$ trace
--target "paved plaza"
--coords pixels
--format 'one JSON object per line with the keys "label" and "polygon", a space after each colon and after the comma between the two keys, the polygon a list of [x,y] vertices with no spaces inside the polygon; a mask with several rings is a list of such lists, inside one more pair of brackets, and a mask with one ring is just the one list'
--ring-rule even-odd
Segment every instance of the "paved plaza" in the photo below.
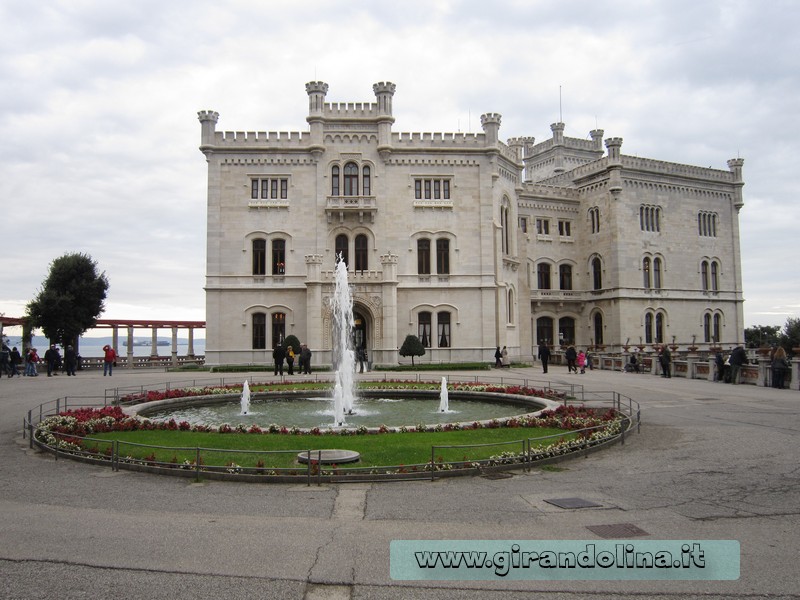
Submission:
{"label": "paved plaza", "polygon": [[[0,389],[0,598],[236,599],[241,598],[338,599],[572,599],[657,598],[665,599],[800,598],[798,559],[800,552],[800,394],[792,391],[594,370],[584,375],[568,375],[565,368],[555,366],[549,375],[554,383],[577,382],[592,390],[616,390],[641,403],[643,427],[622,445],[557,464],[559,469],[520,471],[507,478],[465,477],[416,482],[339,484],[316,486],[203,481],[123,471],[60,459],[30,450],[21,433],[24,414],[39,403],[65,396],[102,395],[107,387],[184,380],[188,375],[148,371],[128,373],[119,368],[111,379],[98,372],[80,372],[77,377],[2,378]],[[589,527],[625,524],[647,533],[641,539],[740,540],[742,573],[738,581],[488,581],[420,582],[394,581],[389,576],[389,547],[392,540],[439,539],[462,540],[601,540]],[[544,500],[579,497],[601,506],[574,509],[560,508]],[[543,379],[539,367],[501,372],[504,377]],[[272,379],[270,374],[241,375],[256,381]],[[485,376],[500,377],[495,369]]]}

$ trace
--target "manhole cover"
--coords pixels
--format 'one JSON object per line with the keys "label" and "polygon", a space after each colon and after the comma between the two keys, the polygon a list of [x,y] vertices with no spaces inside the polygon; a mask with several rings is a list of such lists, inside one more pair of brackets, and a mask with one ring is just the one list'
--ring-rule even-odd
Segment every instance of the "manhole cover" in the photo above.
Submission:
{"label": "manhole cover", "polygon": [[499,472],[494,473],[486,473],[481,475],[483,478],[491,480],[497,480],[510,478],[513,476],[511,473]]}
{"label": "manhole cover", "polygon": [[606,539],[625,539],[631,537],[638,537],[651,535],[649,533],[630,523],[623,523],[621,524],[600,525],[592,526],[587,526],[588,529],[600,537]]}
{"label": "manhole cover", "polygon": [[600,507],[603,505],[584,499],[575,497],[573,498],[545,499],[544,501],[553,505],[560,507],[560,508],[571,509],[594,507]]}

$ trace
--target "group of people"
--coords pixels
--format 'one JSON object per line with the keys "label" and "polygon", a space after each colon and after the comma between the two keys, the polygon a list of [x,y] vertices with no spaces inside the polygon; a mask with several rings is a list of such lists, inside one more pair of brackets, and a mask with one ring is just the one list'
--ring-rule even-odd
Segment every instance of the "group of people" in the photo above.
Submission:
{"label": "group of people", "polygon": [[311,373],[311,361],[312,353],[305,343],[301,343],[297,353],[292,344],[277,343],[273,349],[274,375],[284,375],[284,361],[286,362],[288,375],[294,375],[294,365],[296,358],[298,362],[298,372],[305,375]]}
{"label": "group of people", "polygon": [[496,349],[494,356],[495,360],[495,368],[510,368],[511,365],[507,347],[503,345],[502,349],[498,346]]}
{"label": "group of people", "polygon": [[17,369],[18,366],[22,360],[21,355],[15,345],[11,350],[4,342],[0,351],[0,377],[6,374],[9,378],[15,375],[19,376]]}
{"label": "group of people", "polygon": [[[587,366],[592,371],[593,365],[590,352],[577,349],[574,345],[569,345],[566,350],[564,356],[567,363],[568,373],[578,373],[585,374]],[[551,356],[551,351],[546,341],[538,345],[537,358],[541,361],[543,373],[548,373],[548,367]]]}

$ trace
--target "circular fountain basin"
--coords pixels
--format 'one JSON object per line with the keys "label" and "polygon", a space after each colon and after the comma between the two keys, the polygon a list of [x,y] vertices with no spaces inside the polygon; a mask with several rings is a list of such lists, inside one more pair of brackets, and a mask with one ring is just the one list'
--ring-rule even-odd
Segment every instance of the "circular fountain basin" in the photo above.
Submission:
{"label": "circular fountain basin", "polygon": [[[357,462],[360,460],[360,453],[351,450],[333,449],[324,449],[320,450],[311,451],[311,460],[316,461],[320,464],[343,464]],[[297,461],[303,464],[308,464],[308,457],[309,451],[297,453]]]}
{"label": "circular fountain basin", "polygon": [[[439,412],[439,395],[438,391],[410,390],[362,390],[354,405],[354,414],[346,414],[344,428],[377,428],[383,426],[394,428],[453,423],[468,423],[508,418],[522,414],[529,414],[548,407],[551,403],[540,398],[516,397],[511,398],[506,395],[463,392],[450,392],[449,411]],[[242,414],[238,396],[232,395],[185,398],[159,401],[136,406],[132,412],[155,421],[184,421],[192,425],[203,425],[218,427],[222,425],[267,428],[273,425],[299,429],[334,428],[334,410],[330,397],[281,392],[253,394],[248,414]]]}

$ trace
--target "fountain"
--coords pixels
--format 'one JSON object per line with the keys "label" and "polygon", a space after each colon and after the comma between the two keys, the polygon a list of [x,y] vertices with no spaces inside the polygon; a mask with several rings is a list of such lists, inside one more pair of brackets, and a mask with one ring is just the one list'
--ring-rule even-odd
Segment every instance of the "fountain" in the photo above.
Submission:
{"label": "fountain", "polygon": [[449,399],[447,385],[447,379],[443,376],[441,381],[440,402],[438,412],[445,413],[449,412]]}
{"label": "fountain", "polygon": [[354,326],[353,303],[348,281],[347,265],[339,254],[336,265],[335,274],[335,287],[331,305],[333,315],[334,333],[333,331],[334,343],[333,353],[335,364],[335,380],[333,393],[334,407],[334,426],[346,426],[345,415],[353,413],[353,405],[355,394],[355,353],[353,348],[352,333]]}
{"label": "fountain", "polygon": [[250,411],[250,392],[248,380],[244,381],[240,402],[241,410],[241,415],[248,415]]}

